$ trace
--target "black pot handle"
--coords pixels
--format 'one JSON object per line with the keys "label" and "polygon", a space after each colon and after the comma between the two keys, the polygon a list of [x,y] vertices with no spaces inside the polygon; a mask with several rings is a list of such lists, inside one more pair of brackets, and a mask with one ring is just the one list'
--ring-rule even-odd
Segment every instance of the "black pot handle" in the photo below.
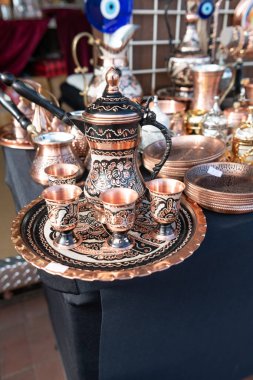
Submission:
{"label": "black pot handle", "polygon": [[153,171],[151,174],[151,180],[155,178],[158,174],[166,161],[168,159],[171,149],[172,145],[171,134],[169,130],[163,124],[159,123],[156,119],[156,114],[152,111],[149,108],[149,104],[153,99],[153,97],[150,97],[147,101],[145,108],[143,107],[144,111],[144,115],[141,122],[141,126],[147,125],[151,125],[154,126],[159,129],[162,133],[165,139],[166,144],[166,148],[163,156],[160,162],[154,166]]}
{"label": "black pot handle", "polygon": [[17,120],[20,124],[22,128],[26,130],[33,129],[32,127],[33,127],[32,123],[17,107],[10,97],[1,90],[0,91],[0,104]]}
{"label": "black pot handle", "polygon": [[33,89],[20,80],[17,79],[13,74],[9,73],[0,73],[0,80],[8,86],[12,86],[13,89],[19,94],[34,103],[44,108],[66,124],[72,126],[74,123],[70,119],[71,115],[42,96],[37,92]]}

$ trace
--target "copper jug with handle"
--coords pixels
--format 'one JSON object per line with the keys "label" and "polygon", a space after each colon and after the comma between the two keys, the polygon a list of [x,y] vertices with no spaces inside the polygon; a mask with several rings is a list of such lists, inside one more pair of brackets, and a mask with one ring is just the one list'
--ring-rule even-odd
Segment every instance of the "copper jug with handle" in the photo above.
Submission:
{"label": "copper jug with handle", "polygon": [[220,104],[222,103],[228,93],[232,88],[234,84],[235,74],[232,70],[232,76],[229,84],[225,90],[221,95],[219,92],[219,88],[222,77],[226,68],[225,66],[216,64],[205,64],[203,65],[197,65],[192,68],[193,73],[194,87],[194,96],[191,108],[194,110],[199,110],[208,112],[212,109],[214,102],[214,97],[220,95]]}
{"label": "copper jug with handle", "polygon": [[171,147],[171,142],[170,133],[166,127],[156,121],[156,117],[155,113],[124,96],[120,93],[118,88],[120,76],[116,68],[111,67],[106,74],[106,80],[107,84],[102,97],[98,99],[93,103],[84,111],[83,115],[85,123],[85,132],[91,152],[91,168],[84,187],[84,192],[89,201],[96,205],[100,204],[99,196],[104,191],[111,188],[122,187],[134,189],[138,193],[139,197],[143,196],[146,189],[145,184],[137,164],[137,149],[140,142],[140,127],[147,124],[157,127],[162,133],[166,141],[166,149],[160,163],[156,165],[150,178],[153,178],[157,175],[169,155]]}

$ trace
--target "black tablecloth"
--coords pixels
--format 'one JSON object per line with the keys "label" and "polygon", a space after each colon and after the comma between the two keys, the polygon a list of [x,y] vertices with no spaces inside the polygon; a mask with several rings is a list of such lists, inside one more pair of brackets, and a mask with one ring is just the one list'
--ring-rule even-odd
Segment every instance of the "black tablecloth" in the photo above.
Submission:
{"label": "black tablecloth", "polygon": [[[253,264],[253,214],[235,215],[226,215],[205,211],[208,226],[206,238],[199,249],[186,261],[165,271],[142,278],[106,283],[68,280],[41,272],[41,278],[46,286],[49,308],[58,344],[69,380],[99,379],[104,380],[176,379],[203,380],[239,380],[253,374],[253,282],[252,278]],[[12,150],[5,147],[6,177],[18,208],[34,198],[41,192],[41,186],[33,185],[27,171],[31,161],[31,152]]]}

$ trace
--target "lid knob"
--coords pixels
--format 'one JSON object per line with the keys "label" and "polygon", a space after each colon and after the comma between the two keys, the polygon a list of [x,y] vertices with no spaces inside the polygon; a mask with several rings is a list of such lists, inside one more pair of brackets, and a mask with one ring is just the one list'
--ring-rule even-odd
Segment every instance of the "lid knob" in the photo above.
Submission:
{"label": "lid knob", "polygon": [[107,85],[106,92],[109,94],[114,94],[119,92],[119,83],[120,77],[119,72],[116,68],[112,67],[107,71],[106,76],[106,81]]}

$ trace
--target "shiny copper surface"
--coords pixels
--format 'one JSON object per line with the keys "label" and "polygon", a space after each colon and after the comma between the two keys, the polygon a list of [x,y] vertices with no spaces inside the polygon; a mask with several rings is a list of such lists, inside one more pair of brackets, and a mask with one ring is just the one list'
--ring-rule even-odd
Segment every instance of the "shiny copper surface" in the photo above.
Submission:
{"label": "shiny copper surface", "polygon": [[119,206],[131,204],[137,201],[138,197],[138,193],[135,191],[131,189],[125,188],[112,188],[101,193],[100,198],[102,200],[103,204],[107,204],[113,206]]}
{"label": "shiny copper surface", "polygon": [[35,148],[32,142],[27,140],[22,140],[18,139],[17,141],[15,134],[14,133],[14,128],[12,123],[11,123],[1,126],[0,127],[0,146],[17,149],[34,150]]}
{"label": "shiny copper surface", "polygon": [[61,248],[67,249],[72,248],[79,246],[82,242],[82,237],[76,235],[74,231],[78,223],[79,215],[79,198],[82,192],[79,186],[72,185],[68,185],[63,185],[50,186],[42,192],[42,196],[45,200],[47,208],[48,215],[52,228],[59,233],[54,239],[53,242],[54,246]]}
{"label": "shiny copper surface", "polygon": [[47,167],[46,168],[45,170],[46,174],[57,177],[63,177],[63,178],[71,176],[76,175],[79,169],[76,165],[71,164],[67,164],[63,163],[64,164],[54,164]]}
{"label": "shiny copper surface", "polygon": [[[184,112],[186,108],[186,104],[185,103],[174,100],[169,99],[167,100],[158,100],[158,105],[162,112],[168,115],[170,115],[178,113],[182,113]],[[150,108],[152,111],[153,107],[153,102],[151,102],[150,104]]]}
{"label": "shiny copper surface", "polygon": [[223,112],[227,119],[227,124],[229,128],[235,128],[239,126],[239,125],[247,120],[248,114],[247,107],[239,105],[241,104],[239,103],[235,103],[233,107],[226,109]]}
{"label": "shiny copper surface", "polygon": [[[163,225],[168,225],[176,221],[179,213],[180,207],[180,199],[185,187],[184,183],[170,178],[166,178],[162,179],[155,179],[147,183],[149,194],[151,201],[150,205],[151,215],[153,216],[154,220]],[[172,228],[165,230],[161,235],[161,226],[157,234],[158,236],[163,235],[163,237],[170,237],[174,238],[175,234],[173,233]]]}
{"label": "shiny copper surface", "polygon": [[175,223],[179,214],[180,206],[180,201],[183,190],[184,191],[185,187],[184,183],[180,181],[174,179],[168,178],[162,179],[156,179],[151,181],[147,183],[149,194],[151,201],[150,206],[151,214],[154,219],[159,225],[157,230],[153,232],[156,239],[161,240],[174,240],[177,234]]}
{"label": "shiny copper surface", "polygon": [[[223,155],[226,149],[225,143],[218,139],[214,139],[210,137],[202,136],[182,136],[178,137],[172,137],[172,148],[170,156],[164,165],[170,165],[174,167],[185,167],[204,162],[208,162],[209,160],[213,160]],[[144,163],[146,159],[148,159],[155,163],[155,162],[159,160],[162,155],[163,151],[165,147],[163,139],[148,146],[144,151],[143,155]]]}
{"label": "shiny copper surface", "polygon": [[200,245],[205,237],[206,229],[206,220],[202,210],[196,203],[183,197],[182,202],[190,213],[193,221],[192,237],[190,239],[181,249],[173,251],[170,255],[166,255],[159,261],[141,266],[136,266],[129,269],[112,269],[108,271],[104,271],[100,269],[94,270],[90,270],[80,269],[71,265],[65,267],[64,273],[60,272],[55,267],[54,271],[48,264],[55,263],[53,257],[49,256],[45,258],[40,253],[39,247],[32,249],[22,237],[20,233],[22,221],[30,210],[41,201],[41,197],[36,199],[22,209],[14,220],[11,229],[11,238],[16,250],[23,258],[34,266],[47,272],[53,275],[60,275],[65,278],[89,281],[93,281],[97,280],[102,281],[110,281],[126,279],[131,279],[135,277],[141,277],[170,268],[171,266],[182,263],[186,259],[192,255]]}
{"label": "shiny copper surface", "polygon": [[188,170],[185,175],[185,183],[186,187],[185,192],[190,198],[197,202],[203,207],[219,212],[228,213],[241,213],[253,211],[253,168],[243,164],[229,163],[216,163],[206,164],[196,166]]}
{"label": "shiny copper surface", "polygon": [[99,197],[102,192],[113,187],[120,187],[129,188],[137,191],[140,198],[145,192],[145,188],[144,181],[138,167],[138,163],[137,159],[138,153],[137,148],[140,141],[140,128],[146,125],[151,125],[161,132],[166,141],[166,148],[160,162],[155,166],[151,176],[154,178],[161,168],[169,155],[171,147],[171,140],[168,128],[156,120],[156,114],[148,109],[149,101],[145,107],[131,101],[122,95],[119,89],[119,73],[116,68],[111,67],[106,74],[107,85],[103,96],[87,107],[83,115],[86,127],[85,130],[91,153],[91,167],[87,178],[85,182],[84,193],[88,200],[94,204],[102,202]]}
{"label": "shiny copper surface", "polygon": [[251,79],[247,78],[245,81],[245,78],[242,82],[243,87],[244,85],[246,98],[251,106],[252,104],[253,106],[253,84]]}
{"label": "shiny copper surface", "polygon": [[175,194],[183,192],[183,191],[185,187],[184,183],[174,179],[165,178],[163,179],[155,179],[151,181],[146,183],[147,186],[149,190],[155,193],[163,195],[169,194]]}
{"label": "shiny copper surface", "polygon": [[224,72],[225,68],[226,67],[214,64],[209,64],[207,65],[201,65],[193,67],[194,89],[194,97],[192,105],[192,109],[199,110],[210,111],[213,105],[214,101],[214,96],[218,96],[219,88],[220,81]]}
{"label": "shiny copper surface", "polygon": [[104,191],[106,192],[101,193],[100,198],[103,204],[104,208],[104,212],[105,222],[107,226],[112,233],[107,240],[108,245],[116,249],[129,249],[134,246],[134,242],[127,234],[128,231],[131,230],[134,225],[135,220],[136,216],[135,211],[135,204],[139,196],[137,192],[131,189],[123,188],[117,188]]}
{"label": "shiny copper surface", "polygon": [[57,203],[68,202],[74,201],[79,198],[82,192],[81,188],[77,186],[73,185],[63,184],[65,185],[58,185],[49,187],[42,191],[42,197],[47,200],[53,201]]}
{"label": "shiny copper surface", "polygon": [[135,148],[137,146],[137,142],[136,140],[128,141],[118,141],[114,142],[112,141],[108,142],[104,141],[100,142],[101,141],[93,141],[89,140],[89,145],[91,149],[98,149],[112,151],[118,150]]}
{"label": "shiny copper surface", "polygon": [[246,25],[242,25],[242,21],[243,17],[246,13],[249,8],[252,4],[252,1],[250,0],[241,0],[237,5],[234,10],[233,23],[233,25],[240,25],[244,26]]}
{"label": "shiny copper surface", "polygon": [[[168,177],[182,180],[186,171],[192,166],[204,163],[221,160],[226,150],[226,145],[221,140],[203,136],[196,136],[190,135],[188,136],[172,137],[172,148],[170,157],[165,163],[158,175],[158,177]],[[159,162],[159,158],[164,149],[163,141],[161,140],[150,145],[144,150],[143,157],[143,163],[146,168],[151,171],[155,164]]]}
{"label": "shiny copper surface", "polygon": [[81,176],[84,170],[82,163],[73,149],[72,144],[74,138],[71,133],[59,132],[52,132],[37,136],[33,139],[35,144],[37,145],[37,149],[35,157],[32,164],[31,171],[31,175],[34,181],[44,185],[48,185],[48,177],[45,172],[45,168],[53,164],[60,163],[69,163],[77,165],[79,169],[78,176]]}

